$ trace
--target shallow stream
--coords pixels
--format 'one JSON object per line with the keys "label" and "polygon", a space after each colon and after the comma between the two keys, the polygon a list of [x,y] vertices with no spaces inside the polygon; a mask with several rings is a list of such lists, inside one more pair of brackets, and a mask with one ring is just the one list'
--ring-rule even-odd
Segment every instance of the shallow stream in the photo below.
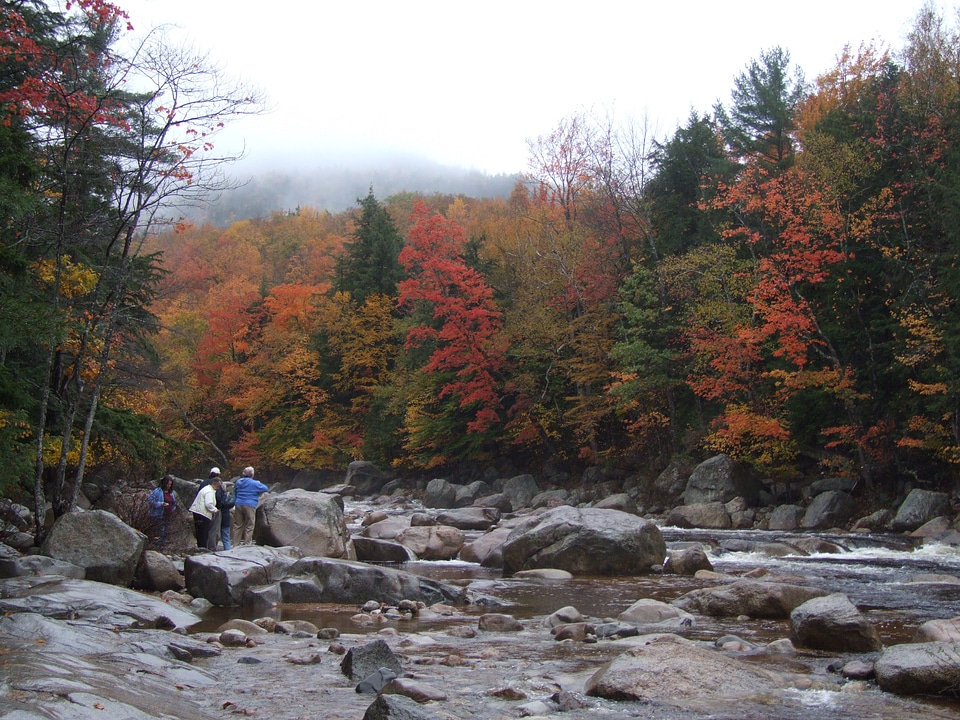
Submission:
{"label": "shallow stream", "polygon": [[[669,547],[680,548],[695,542],[705,548],[716,572],[739,576],[761,568],[782,581],[798,580],[834,592],[844,592],[877,627],[885,645],[912,641],[917,628],[927,620],[960,616],[960,547],[941,545],[922,545],[900,534],[818,535],[841,548],[839,553],[775,556],[756,549],[763,544],[811,538],[810,533],[686,530],[667,527],[661,528]],[[508,613],[527,622],[571,605],[588,618],[614,618],[640,598],[652,598],[668,602],[691,590],[716,583],[685,576],[656,574],[632,577],[578,577],[568,580],[503,577],[502,572],[459,561],[431,562],[421,561],[404,564],[402,569],[436,580],[462,585],[510,604]],[[862,694],[798,690],[793,707],[784,707],[780,698],[776,712],[762,706],[718,709],[718,714],[699,715],[695,717],[794,717],[801,718],[872,717],[881,718],[960,717],[960,703],[929,699],[897,698],[874,689]],[[712,641],[724,635],[734,635],[758,645],[790,636],[789,621],[699,617],[695,628],[683,634],[691,639]],[[351,621],[357,608],[325,605],[287,605],[276,608],[277,619],[304,619],[320,627],[336,627],[346,634],[376,632],[381,626],[364,628]],[[572,675],[592,669],[605,659],[596,655],[605,643],[593,647],[546,643],[522,650],[524,661],[563,664]],[[837,655],[803,652],[790,658],[778,659],[759,653],[747,659],[778,666],[783,671],[827,677],[826,667]],[[403,622],[398,628],[403,633],[439,631],[453,619]],[[216,609],[204,620],[208,628],[230,616],[254,617],[242,609]],[[477,622],[471,616],[491,611],[487,608],[468,609],[459,621]],[[664,715],[620,715],[624,717],[691,717],[683,712]]]}

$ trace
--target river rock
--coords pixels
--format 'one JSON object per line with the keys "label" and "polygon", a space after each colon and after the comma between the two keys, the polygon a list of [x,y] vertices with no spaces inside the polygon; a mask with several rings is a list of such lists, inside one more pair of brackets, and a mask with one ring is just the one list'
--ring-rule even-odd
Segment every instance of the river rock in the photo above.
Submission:
{"label": "river rock", "polygon": [[287,575],[287,570],[303,556],[300,550],[294,547],[241,546],[220,553],[189,556],[184,563],[184,575],[187,588],[191,595],[205,598],[214,604],[227,606],[245,604],[244,592],[250,589],[274,583]]}
{"label": "river rock", "polygon": [[882,529],[889,523],[891,514],[890,509],[880,509],[858,519],[851,528],[855,531],[877,531]]}
{"label": "river rock", "polygon": [[674,605],[650,598],[641,598],[628,608],[617,616],[617,620],[639,627],[661,624],[679,627],[692,627],[695,623],[695,619],[691,614]]}
{"label": "river rock", "polygon": [[414,560],[415,556],[410,549],[400,543],[388,540],[375,539],[361,536],[352,538],[356,559],[362,562],[379,562],[402,563]]}
{"label": "river rock", "polygon": [[0,613],[12,613],[33,612],[52,617],[68,617],[91,622],[95,621],[118,628],[187,628],[200,622],[199,617],[159,598],[112,585],[93,581],[51,576],[13,578],[0,582]]}
{"label": "river rock", "polygon": [[531,501],[530,506],[531,509],[545,508],[551,508],[566,504],[570,504],[568,501],[570,494],[568,490],[561,488],[555,488],[541,491],[537,493]]}
{"label": "river rock", "polygon": [[714,569],[707,555],[701,547],[691,547],[670,552],[663,566],[663,573],[694,576],[699,569],[711,571]]}
{"label": "river rock", "polygon": [[127,525],[114,514],[101,510],[85,512],[70,512],[57,519],[47,536],[41,549],[42,554],[85,568],[86,579],[129,587],[133,579],[147,540],[146,536]]}
{"label": "river rock", "polygon": [[877,682],[882,690],[902,695],[923,694],[956,696],[958,689],[958,678],[960,678],[960,642],[927,642],[895,645],[885,648],[874,664]]}
{"label": "river rock", "polygon": [[436,522],[441,525],[449,526],[463,530],[488,530],[500,520],[500,511],[491,507],[461,507],[456,509],[447,510],[437,515]]}
{"label": "river rock", "polygon": [[938,516],[926,522],[915,530],[910,533],[911,537],[938,539],[947,535],[955,531],[950,518],[943,516]]}
{"label": "river rock", "polygon": [[653,490],[654,498],[668,504],[673,504],[680,499],[685,489],[693,468],[691,463],[685,460],[673,460],[668,465],[657,477],[653,483]]}
{"label": "river rock", "polygon": [[85,579],[87,573],[84,568],[65,561],[55,559],[45,555],[29,555],[21,556],[19,552],[5,546],[0,546],[0,578],[10,578],[24,576],[57,575],[78,579]]}
{"label": "river rock", "polygon": [[530,507],[534,497],[538,494],[540,490],[533,476],[529,474],[522,474],[503,481],[501,491],[509,502],[513,511]]}
{"label": "river rock", "polygon": [[930,491],[925,489],[915,488],[907,496],[901,505],[890,525],[891,529],[896,532],[915,530],[927,522],[939,516],[950,514],[951,511],[949,497],[946,493]]}
{"label": "river rock", "polygon": [[465,538],[463,531],[457,528],[444,525],[411,527],[401,532],[397,537],[397,541],[409,549],[419,558],[425,560],[448,560],[456,558],[464,544]]}
{"label": "river rock", "polygon": [[293,489],[280,493],[271,493],[263,497],[256,511],[254,539],[258,544],[274,547],[298,547],[303,555],[313,556],[344,557],[353,556],[345,526],[341,499],[336,496],[298,489]]}
{"label": "river rock", "polygon": [[525,520],[512,531],[503,545],[503,566],[505,572],[539,568],[555,568],[565,570],[575,575],[635,575],[649,572],[652,566],[661,566],[666,553],[665,543],[659,529],[651,522],[643,518],[615,510],[561,506]]}
{"label": "river rock", "polygon": [[355,646],[347,651],[340,665],[341,672],[349,679],[354,680],[363,679],[384,668],[393,672],[396,676],[402,673],[402,666],[399,659],[384,640],[378,639]]}
{"label": "river rock", "polygon": [[735,617],[743,614],[753,618],[782,619],[789,618],[791,612],[805,602],[813,598],[828,595],[827,591],[817,588],[796,585],[792,584],[742,580],[723,586],[693,590],[671,603],[688,612],[715,617]]}
{"label": "river rock", "polygon": [[555,611],[542,621],[545,627],[552,628],[564,624],[581,622],[585,619],[578,609],[572,606],[566,606]]}
{"label": "river rock", "polygon": [[523,630],[523,624],[512,616],[500,613],[487,613],[479,617],[478,624],[478,629],[487,632],[518,632]]}
{"label": "river rock", "polygon": [[367,709],[362,720],[444,720],[447,716],[441,716],[422,706],[414,700],[401,694],[381,693]]}
{"label": "river rock", "polygon": [[914,641],[918,643],[923,642],[960,642],[960,617],[945,619],[936,619],[925,622],[918,628],[915,636]]}
{"label": "river rock", "polygon": [[157,551],[148,550],[143,553],[136,573],[135,584],[137,588],[149,591],[162,592],[169,590],[180,591],[185,586],[183,577],[169,557]]}
{"label": "river rock", "polygon": [[379,493],[388,480],[388,476],[372,463],[365,461],[353,461],[348,465],[344,483],[355,487],[358,495],[365,496],[371,496]]}
{"label": "river rock", "polygon": [[749,506],[755,506],[759,499],[760,483],[754,478],[747,465],[737,461],[725,454],[719,454],[699,464],[690,475],[683,493],[684,505],[718,502],[725,503],[739,496],[743,497]]}
{"label": "river rock", "polygon": [[675,635],[664,634],[645,637],[643,644],[631,648],[602,667],[585,684],[586,695],[614,700],[628,700],[690,708],[698,707],[707,708],[713,698],[731,698],[770,694],[785,685],[780,677],[752,663],[745,662],[705,648]]}
{"label": "river rock", "polygon": [[840,554],[845,550],[835,543],[823,539],[815,536],[793,538],[789,543],[797,548],[802,555],[823,554]]}
{"label": "river rock", "polygon": [[790,615],[791,624],[794,638],[800,646],[823,651],[847,653],[871,652],[879,650],[882,645],[877,629],[864,617],[853,603],[842,592],[810,599],[794,609]]}
{"label": "river rock", "polygon": [[399,534],[411,526],[411,518],[407,515],[396,515],[372,523],[364,527],[360,533],[365,537],[383,540],[395,540]]}
{"label": "river rock", "polygon": [[288,568],[285,574],[289,577],[299,577],[316,583],[321,592],[319,602],[361,605],[371,599],[391,605],[396,605],[404,600],[421,601],[429,605],[438,602],[459,604],[466,601],[465,589],[428,579],[402,570],[346,560],[316,557],[301,559]]}
{"label": "river rock", "polygon": [[676,507],[666,516],[665,525],[684,528],[727,529],[732,528],[732,520],[723,502],[696,503]]}
{"label": "river rock", "polygon": [[485,482],[478,480],[457,488],[454,504],[456,508],[464,508],[473,505],[477,499],[490,496],[493,492],[492,488]]}
{"label": "river rock", "polygon": [[838,490],[830,490],[815,496],[808,507],[801,521],[801,528],[806,529],[827,529],[842,526],[849,521],[855,509],[853,501],[848,494]]}
{"label": "river rock", "polygon": [[[314,577],[288,577],[281,580],[277,584],[280,596],[280,602],[288,604],[314,604],[324,602],[323,590]],[[260,600],[267,599],[261,596]]]}
{"label": "river rock", "polygon": [[593,507],[600,509],[613,509],[632,514],[637,514],[638,508],[635,500],[626,493],[616,493],[600,499],[593,504]]}
{"label": "river rock", "polygon": [[437,478],[429,481],[425,489],[422,501],[423,506],[427,508],[432,508],[451,509],[456,507],[456,500],[458,487],[445,479]]}
{"label": "river rock", "polygon": [[447,694],[429,684],[407,678],[399,677],[391,680],[384,685],[381,691],[384,694],[393,694],[405,696],[421,704],[433,701],[443,701],[448,699]]}
{"label": "river rock", "polygon": [[509,499],[502,493],[493,493],[493,494],[478,498],[474,501],[473,505],[477,507],[487,507],[496,509],[501,513],[511,513],[513,509]]}
{"label": "river rock", "polygon": [[486,567],[497,567],[502,566],[502,553],[496,553],[500,563],[493,565],[486,564],[489,557],[492,561],[493,554],[502,547],[503,543],[511,532],[512,528],[503,528],[497,527],[481,535],[471,542],[465,543],[460,552],[459,558],[466,562],[472,562],[480,564]]}
{"label": "river rock", "polygon": [[792,531],[798,529],[805,512],[800,506],[787,504],[778,506],[769,515],[767,528],[770,530],[785,531]]}
{"label": "river rock", "polygon": [[396,678],[396,674],[389,668],[383,667],[372,673],[363,679],[356,687],[355,691],[358,693],[379,694],[385,685],[392,680]]}
{"label": "river rock", "polygon": [[567,571],[554,568],[539,568],[535,569],[518,571],[512,575],[516,578],[532,577],[546,580],[563,581],[572,579],[573,575]]}

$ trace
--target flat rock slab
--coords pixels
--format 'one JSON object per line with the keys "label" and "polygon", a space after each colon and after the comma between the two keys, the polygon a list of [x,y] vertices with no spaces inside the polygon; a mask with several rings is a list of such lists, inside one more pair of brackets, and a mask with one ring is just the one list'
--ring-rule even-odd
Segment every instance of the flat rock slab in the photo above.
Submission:
{"label": "flat rock slab", "polygon": [[71,618],[94,621],[101,625],[122,628],[189,628],[200,622],[200,617],[167,603],[156,597],[110,584],[55,576],[25,576],[0,581],[0,612],[33,612],[50,617]]}

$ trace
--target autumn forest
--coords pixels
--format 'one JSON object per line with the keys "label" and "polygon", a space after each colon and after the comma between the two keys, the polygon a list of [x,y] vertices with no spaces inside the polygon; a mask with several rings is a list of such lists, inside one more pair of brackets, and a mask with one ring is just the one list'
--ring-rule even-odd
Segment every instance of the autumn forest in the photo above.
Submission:
{"label": "autumn forest", "polygon": [[0,454],[8,460],[0,491],[27,491],[66,512],[86,474],[107,466],[145,477],[212,464],[255,465],[266,474],[301,468],[341,468],[360,458],[402,471],[441,473],[507,458],[516,467],[621,468],[651,479],[671,460],[727,452],[766,476],[797,479],[825,473],[857,477],[867,486],[891,486],[901,478],[943,489],[956,481],[960,450],[960,27],[929,6],[916,17],[902,49],[838,47],[836,66],[805,79],[784,48],[765,49],[731,82],[730,101],[694,113],[667,138],[594,112],[574,111],[529,144],[529,169],[507,197],[477,198],[406,192],[378,198],[375,186],[345,213],[291,207],[221,227],[166,220],[174,203],[203,202],[205,191],[228,191],[212,138],[232,117],[257,110],[262,101],[239,85],[228,89],[192,58],[158,40],[125,57],[113,49],[126,24],[122,10],[98,0],[86,0],[65,16],[38,0],[0,3]]}

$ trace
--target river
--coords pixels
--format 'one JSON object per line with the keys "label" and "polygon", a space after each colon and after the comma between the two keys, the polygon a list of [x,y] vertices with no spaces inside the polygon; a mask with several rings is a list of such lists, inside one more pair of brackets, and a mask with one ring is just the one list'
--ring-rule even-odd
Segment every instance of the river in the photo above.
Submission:
{"label": "river", "polygon": [[[760,569],[781,580],[796,580],[848,596],[876,626],[885,645],[910,642],[923,621],[960,616],[960,547],[934,544],[925,545],[900,534],[817,534],[837,547],[840,552],[778,555],[763,551],[764,544],[811,539],[811,534],[745,530],[712,531],[661,527],[669,549],[696,543],[705,548],[716,572],[737,576]],[[563,581],[501,576],[502,572],[462,561],[407,562],[402,569],[434,579],[462,585],[510,604],[506,612],[523,621],[533,621],[566,606],[574,606],[587,618],[614,618],[640,598],[652,598],[668,602],[691,590],[716,583],[687,576],[656,574],[628,577],[578,577]],[[858,693],[824,691],[819,680],[812,689],[796,692],[789,703],[778,697],[775,711],[764,703],[733,708],[717,708],[716,713],[703,714],[647,708],[646,714],[632,711],[619,717],[688,718],[692,717],[793,718],[824,720],[841,717],[904,720],[908,718],[960,717],[960,703],[948,700],[897,698],[873,688]],[[709,641],[732,634],[759,646],[790,635],[789,621],[698,617],[696,626],[683,634],[689,639]],[[559,663],[572,681],[580,681],[608,657],[596,654],[601,648],[551,648],[549,642],[524,650],[525,661]],[[336,627],[345,633],[374,632],[355,625],[351,620],[357,608],[287,605],[276,609],[281,619],[306,619],[321,627]],[[841,685],[840,677],[826,668],[838,655],[804,651],[784,659],[773,659],[759,651],[746,657],[794,673],[803,673]],[[401,632],[429,632],[440,629],[437,622],[413,622],[400,626]],[[204,624],[220,620],[216,611]],[[490,610],[478,608],[467,612],[477,614]]]}

